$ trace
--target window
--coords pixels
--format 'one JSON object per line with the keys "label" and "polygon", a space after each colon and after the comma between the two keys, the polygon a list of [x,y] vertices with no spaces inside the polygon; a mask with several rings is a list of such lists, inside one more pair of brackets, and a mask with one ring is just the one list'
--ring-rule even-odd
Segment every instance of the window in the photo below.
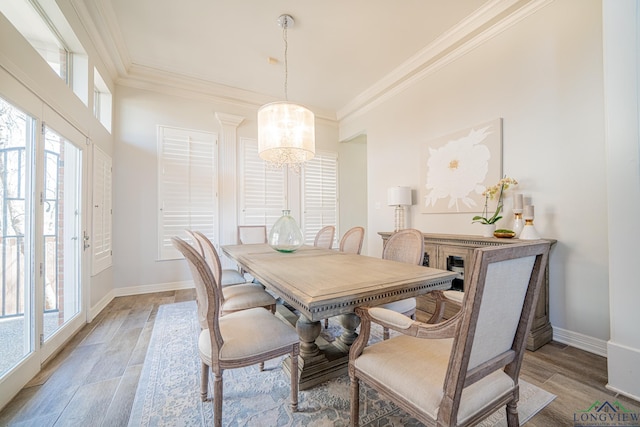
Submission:
{"label": "window", "polygon": [[302,186],[303,216],[302,221],[305,244],[313,244],[317,232],[323,227],[329,225],[337,226],[338,218],[338,174],[338,158],[336,153],[316,153],[315,157],[304,165],[302,176]]}
{"label": "window", "polygon": [[112,265],[112,159],[98,147],[94,145],[93,172],[93,213],[92,236],[92,275],[95,275]]}
{"label": "window", "polygon": [[82,46],[55,1],[47,0],[15,0],[0,2],[0,10],[5,16],[32,46],[51,68],[73,91],[84,103],[88,106],[88,89],[87,85],[88,67],[87,56]]}
{"label": "window", "polygon": [[238,223],[242,225],[266,225],[268,230],[282,214],[282,210],[287,206],[295,213],[297,205],[303,207],[300,222],[306,244],[313,244],[316,233],[327,224],[337,226],[338,213],[337,186],[338,181],[337,170],[337,153],[317,153],[313,159],[305,164],[300,175],[289,174],[286,168],[272,169],[259,157],[256,139],[243,138],[240,142],[239,160],[240,164],[240,215]]}
{"label": "window", "polygon": [[200,231],[216,242],[217,216],[217,182],[216,157],[217,135],[209,132],[158,126],[158,184],[159,198],[158,216],[159,259],[163,260],[183,258],[179,252],[172,247],[171,238],[183,234],[185,229],[192,229]]}
{"label": "window", "polygon": [[239,225],[267,225],[268,230],[281,215],[287,195],[285,170],[281,169],[274,169],[267,167],[266,163],[259,157],[257,143],[255,139],[242,138],[240,142],[240,186],[241,190],[240,201],[240,212]]}
{"label": "window", "polygon": [[93,104],[94,115],[110,133],[111,132],[112,112],[112,95],[105,82],[95,67],[94,70],[94,92],[93,90],[94,98],[94,106]]}

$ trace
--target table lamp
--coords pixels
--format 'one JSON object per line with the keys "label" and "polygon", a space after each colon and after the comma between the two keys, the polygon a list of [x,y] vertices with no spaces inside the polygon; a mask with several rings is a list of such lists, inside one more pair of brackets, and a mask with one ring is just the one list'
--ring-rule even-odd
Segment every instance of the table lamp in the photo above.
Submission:
{"label": "table lamp", "polygon": [[396,186],[388,189],[388,206],[395,206],[395,232],[404,229],[404,206],[409,206],[412,204],[411,189],[408,187]]}

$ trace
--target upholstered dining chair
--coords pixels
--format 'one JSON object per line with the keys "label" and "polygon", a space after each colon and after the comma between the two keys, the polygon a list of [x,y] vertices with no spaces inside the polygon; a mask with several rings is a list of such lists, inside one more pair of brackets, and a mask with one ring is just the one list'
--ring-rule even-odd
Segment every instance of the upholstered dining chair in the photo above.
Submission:
{"label": "upholstered dining chair", "polygon": [[[361,252],[364,236],[364,227],[356,226],[346,231],[340,240],[339,245],[339,251],[341,252],[357,254],[359,255]],[[329,319],[327,317],[324,322],[324,327],[328,328]]]}
{"label": "upholstered dining chair", "polygon": [[[391,235],[384,246],[381,258],[390,260],[418,265],[422,265],[424,254],[424,240],[422,232],[416,229],[403,229]],[[414,297],[385,304],[380,307],[395,311],[409,317],[414,318],[416,309],[416,301]],[[388,339],[389,335],[389,329],[383,326],[383,339]]]}
{"label": "upholstered dining chair", "polygon": [[359,254],[361,253],[364,237],[365,231],[363,227],[357,226],[351,228],[345,232],[340,240],[339,245],[339,251],[341,252]]}
{"label": "upholstered dining chair", "polygon": [[[266,225],[238,225],[237,228],[237,244],[263,244],[267,243],[267,230]],[[243,277],[245,273],[248,273],[241,267],[238,268]]]}
{"label": "upholstered dining chair", "polygon": [[237,228],[237,238],[238,244],[260,244],[267,243],[267,229],[265,225],[238,225]]}
{"label": "upholstered dining chair", "polygon": [[189,265],[195,283],[198,320],[202,329],[198,341],[199,353],[202,361],[201,382],[201,398],[204,402],[208,397],[209,366],[214,375],[213,396],[214,426],[222,426],[223,378],[223,370],[248,366],[280,356],[289,354],[291,359],[291,409],[297,412],[298,400],[298,370],[299,338],[296,331],[268,311],[261,308],[250,309],[220,316],[220,286],[216,281],[216,277],[205,260],[196,249],[180,238],[174,237],[171,242],[182,253]]}
{"label": "upholstered dining chair", "polygon": [[[223,287],[246,283],[247,281],[244,276],[238,270],[234,269],[222,269],[221,274],[220,283]],[[196,236],[193,230],[185,230],[186,232],[194,243],[195,246],[199,249],[200,253],[204,256],[204,249],[202,245]]]}
{"label": "upholstered dining chair", "polygon": [[335,232],[335,227],[330,225],[324,227],[319,230],[315,237],[314,242],[314,246],[328,249],[332,249]]}
{"label": "upholstered dining chair", "polygon": [[[514,427],[519,425],[517,406],[519,389],[518,379],[525,348],[526,338],[533,316],[537,297],[539,293],[549,252],[549,243],[537,241],[474,249],[472,270],[462,310],[443,323],[431,324],[414,321],[395,312],[376,307],[356,309],[356,314],[361,317],[360,335],[350,349],[349,372],[351,383],[351,426],[357,426],[359,421],[359,385],[361,381],[369,385],[423,423],[430,426],[459,426],[474,425],[506,404],[507,425]],[[365,347],[369,338],[371,320],[398,331],[401,335]]]}
{"label": "upholstered dining chair", "polygon": [[276,304],[276,299],[264,289],[262,285],[254,283],[247,283],[224,287],[220,286],[222,273],[220,260],[217,252],[211,241],[202,233],[198,231],[192,231],[203,252],[202,253],[214,276],[216,282],[220,287],[220,292],[219,301],[221,305],[221,310],[220,315],[225,315],[234,312],[259,307],[266,308],[275,314]]}

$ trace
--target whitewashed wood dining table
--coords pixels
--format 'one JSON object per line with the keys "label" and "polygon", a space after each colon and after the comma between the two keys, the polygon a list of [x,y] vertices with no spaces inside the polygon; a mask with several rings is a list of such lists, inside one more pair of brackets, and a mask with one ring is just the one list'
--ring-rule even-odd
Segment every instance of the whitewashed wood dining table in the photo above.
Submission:
{"label": "whitewashed wood dining table", "polygon": [[[291,254],[276,251],[266,244],[224,245],[221,251],[300,313],[296,323],[296,329],[300,337],[300,389],[306,389],[347,372],[349,348],[357,336],[355,331],[361,321],[353,312],[357,306],[375,306],[416,296],[435,290],[448,290],[454,278],[459,276],[454,272],[341,252],[306,245]],[[316,344],[322,329],[321,320],[337,315],[343,330],[342,335],[331,343]],[[283,367],[289,373],[290,365],[286,359]]]}

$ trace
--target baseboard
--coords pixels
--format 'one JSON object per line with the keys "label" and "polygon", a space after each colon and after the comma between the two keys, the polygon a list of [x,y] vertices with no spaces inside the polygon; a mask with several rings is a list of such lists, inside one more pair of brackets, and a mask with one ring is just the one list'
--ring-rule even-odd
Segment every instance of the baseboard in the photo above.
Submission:
{"label": "baseboard", "polygon": [[89,308],[87,318],[87,323],[92,322],[99,313],[112,301],[115,296],[114,290],[113,289],[107,293],[97,304]]}
{"label": "baseboard", "polygon": [[553,327],[553,340],[579,349],[605,357],[607,357],[607,342],[604,340],[594,338],[586,335],[555,327]]}
{"label": "baseboard", "polygon": [[169,291],[194,288],[194,284],[193,281],[182,281],[180,282],[171,282],[136,286],[119,288],[114,288],[115,297],[135,295]]}
{"label": "baseboard", "polygon": [[193,281],[183,281],[181,282],[173,282],[135,286],[131,287],[115,288],[109,292],[95,305],[89,308],[87,322],[89,323],[116,297],[127,296],[151,293],[170,291],[185,289],[191,289],[195,287]]}
{"label": "baseboard", "polygon": [[640,366],[640,349],[631,347],[610,341],[608,343],[608,381],[606,388],[620,394],[640,402],[640,369],[637,368]]}

